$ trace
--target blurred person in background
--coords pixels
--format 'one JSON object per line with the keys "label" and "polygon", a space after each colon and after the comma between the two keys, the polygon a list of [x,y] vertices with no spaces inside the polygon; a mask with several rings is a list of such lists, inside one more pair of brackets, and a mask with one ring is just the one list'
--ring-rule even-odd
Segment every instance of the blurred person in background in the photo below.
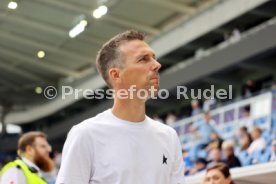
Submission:
{"label": "blurred person in background", "polygon": [[159,122],[164,123],[164,122],[157,114],[153,114],[152,119]]}
{"label": "blurred person in background", "polygon": [[220,137],[218,133],[216,132],[212,132],[210,136],[211,137],[211,141],[210,142],[206,148],[207,151],[209,151],[215,148],[221,149],[222,143],[223,143],[223,139],[221,138]]}
{"label": "blurred person in background", "polygon": [[244,151],[247,150],[252,142],[252,140],[251,135],[247,132],[247,128],[245,127],[241,127],[240,130],[240,136],[239,141],[240,151]]}
{"label": "blurred person in background", "polygon": [[240,140],[244,138],[245,137],[249,137],[250,139],[250,144],[252,141],[251,136],[248,131],[247,128],[248,127],[243,126],[239,128],[238,137],[237,136],[237,141],[240,142]]}
{"label": "blurred person in background", "polygon": [[249,154],[251,154],[255,151],[263,149],[266,147],[266,142],[264,138],[262,136],[262,130],[260,128],[256,127],[257,128],[254,128],[251,134],[251,136],[253,140],[253,141],[250,145],[247,151],[248,151]]}
{"label": "blurred person in background", "polygon": [[188,175],[192,175],[200,173],[204,171],[205,171],[206,167],[207,167],[207,163],[209,163],[203,158],[198,158],[195,162],[195,166],[190,169]]}
{"label": "blurred person in background", "polygon": [[204,178],[203,184],[234,184],[234,181],[232,180],[229,168],[226,164],[222,163],[216,163],[212,165],[210,165],[207,169],[207,170],[206,174]]}
{"label": "blurred person in background", "polygon": [[18,154],[19,158],[14,161],[10,162],[4,166],[0,173],[0,183],[3,184],[46,184],[46,182],[41,176],[42,172],[51,172],[54,168],[54,164],[49,155],[51,151],[51,147],[47,141],[47,137],[44,133],[36,131],[32,131],[24,134],[21,136],[18,142]]}
{"label": "blurred person in background", "polygon": [[216,99],[213,97],[209,97],[211,98],[206,98],[203,103],[203,111],[206,112],[207,112],[214,108],[216,104]]}
{"label": "blurred person in background", "polygon": [[205,112],[204,115],[204,119],[202,120],[197,121],[193,123],[192,127],[192,131],[198,135],[195,137],[199,137],[200,141],[199,143],[200,143],[201,148],[204,148],[210,143],[211,139],[211,134],[215,131],[213,127],[213,126],[215,123],[211,116],[209,112]]}
{"label": "blurred person in background", "polygon": [[175,122],[177,119],[176,115],[172,112],[168,113],[166,117],[165,122],[167,125],[172,126]]}
{"label": "blurred person in background", "polygon": [[191,103],[192,113],[191,111],[191,116],[194,116],[202,113],[203,112],[201,108],[198,100],[192,100]]}
{"label": "blurred person in background", "polygon": [[241,37],[241,33],[239,29],[237,28],[235,28],[232,32],[231,38],[235,40],[239,40]]}
{"label": "blurred person in background", "polygon": [[270,161],[272,162],[276,162],[276,140],[275,138],[272,142],[272,151]]}
{"label": "blurred person in background", "polygon": [[216,163],[223,162],[221,158],[222,154],[221,156],[221,150],[217,148],[213,148],[209,153],[209,162],[208,166],[209,165]]}
{"label": "blurred person in background", "polygon": [[253,122],[250,116],[250,105],[246,105],[243,110],[242,114],[241,123],[240,122],[241,126],[242,126],[246,127],[249,132],[251,132],[252,131],[254,127]]}
{"label": "blurred person in background", "polygon": [[251,97],[254,93],[258,91],[258,89],[254,81],[250,79],[249,80],[248,79],[244,85],[243,84],[242,91],[242,96],[245,97]]}
{"label": "blurred person in background", "polygon": [[234,151],[234,142],[230,140],[226,140],[228,141],[224,141],[222,145],[223,154],[224,158],[224,163],[228,165],[228,167],[232,168],[237,167],[241,167],[241,164],[239,159],[235,156]]}

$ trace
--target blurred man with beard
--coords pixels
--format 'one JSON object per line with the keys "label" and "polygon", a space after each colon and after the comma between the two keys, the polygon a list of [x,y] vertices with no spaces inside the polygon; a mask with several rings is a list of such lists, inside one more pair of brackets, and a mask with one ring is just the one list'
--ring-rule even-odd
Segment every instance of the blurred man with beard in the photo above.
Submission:
{"label": "blurred man with beard", "polygon": [[41,176],[41,171],[47,172],[51,171],[54,167],[53,161],[50,159],[49,154],[51,151],[51,147],[48,143],[46,134],[37,131],[34,131],[23,134],[18,141],[18,154],[19,158],[14,161],[9,163],[5,165],[0,173],[0,183],[3,184],[46,184],[46,182]]}

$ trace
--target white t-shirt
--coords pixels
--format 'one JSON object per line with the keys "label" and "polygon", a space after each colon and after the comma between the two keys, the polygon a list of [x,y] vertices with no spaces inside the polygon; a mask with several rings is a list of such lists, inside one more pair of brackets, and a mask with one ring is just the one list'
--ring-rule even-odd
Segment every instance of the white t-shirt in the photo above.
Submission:
{"label": "white t-shirt", "polygon": [[184,175],[184,168],[180,143],[175,130],[159,122],[153,120],[148,117],[142,122],[135,123],[122,120],[113,115],[110,109],[73,127],[69,133],[63,149],[61,167],[58,176],[56,184],[148,184],[174,184],[183,183]]}
{"label": "white t-shirt", "polygon": [[248,153],[251,154],[255,151],[263,149],[266,147],[266,142],[264,138],[261,137],[253,141],[250,145],[248,149]]}

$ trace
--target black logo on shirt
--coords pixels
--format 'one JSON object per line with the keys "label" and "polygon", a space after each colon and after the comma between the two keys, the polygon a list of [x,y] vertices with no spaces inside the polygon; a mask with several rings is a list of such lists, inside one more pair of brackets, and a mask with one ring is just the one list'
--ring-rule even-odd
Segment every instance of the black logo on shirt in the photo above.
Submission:
{"label": "black logo on shirt", "polygon": [[163,153],[163,164],[167,164],[167,159]]}

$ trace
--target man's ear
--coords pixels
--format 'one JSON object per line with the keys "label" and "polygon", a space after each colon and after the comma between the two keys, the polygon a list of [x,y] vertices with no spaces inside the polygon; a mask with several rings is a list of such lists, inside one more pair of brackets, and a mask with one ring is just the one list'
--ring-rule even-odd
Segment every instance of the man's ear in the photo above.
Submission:
{"label": "man's ear", "polygon": [[34,153],[34,149],[31,145],[27,145],[26,148],[25,153],[29,155],[33,155],[34,154],[33,151]]}
{"label": "man's ear", "polygon": [[112,83],[113,83],[116,82],[114,83],[120,82],[121,78],[120,80],[120,69],[118,68],[112,68],[110,69],[109,70],[109,74],[108,72],[109,76],[109,77]]}

